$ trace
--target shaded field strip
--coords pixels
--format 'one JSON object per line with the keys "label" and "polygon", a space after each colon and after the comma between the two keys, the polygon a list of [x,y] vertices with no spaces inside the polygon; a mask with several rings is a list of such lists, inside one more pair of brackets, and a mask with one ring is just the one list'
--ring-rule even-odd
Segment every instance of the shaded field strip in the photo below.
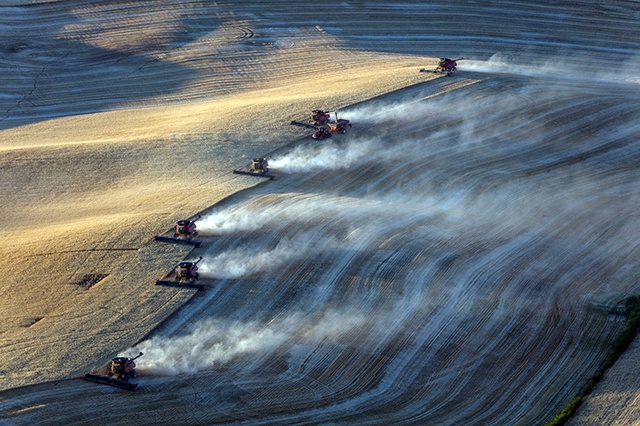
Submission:
{"label": "shaded field strip", "polygon": [[612,343],[606,358],[596,372],[587,382],[582,388],[577,396],[569,402],[559,414],[550,422],[545,426],[560,426],[565,424],[576,414],[576,410],[581,406],[584,401],[595,389],[597,385],[603,378],[605,374],[628,348],[636,337],[640,328],[640,296],[631,296],[625,302],[625,307],[627,314],[627,324],[617,337]]}
{"label": "shaded field strip", "polygon": [[523,176],[531,176],[549,172],[553,170],[570,166],[581,163],[599,155],[604,154],[610,151],[625,147],[630,144],[617,141],[613,141],[602,146],[596,147],[588,151],[567,156],[558,160],[550,162],[542,165],[522,170],[516,174]]}
{"label": "shaded field strip", "polygon": [[43,256],[49,256],[54,255],[74,253],[91,252],[98,252],[121,251],[138,251],[141,249],[137,247],[124,247],[122,248],[98,248],[88,249],[68,250],[52,252],[32,254],[33,255],[27,255],[28,258]]}

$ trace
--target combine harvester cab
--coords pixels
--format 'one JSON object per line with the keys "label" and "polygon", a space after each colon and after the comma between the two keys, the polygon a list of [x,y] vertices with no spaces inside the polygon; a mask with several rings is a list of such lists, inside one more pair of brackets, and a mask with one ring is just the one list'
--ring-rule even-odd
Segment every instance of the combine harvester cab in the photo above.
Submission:
{"label": "combine harvester cab", "polygon": [[129,381],[137,377],[136,366],[134,361],[143,355],[141,351],[135,358],[119,357],[113,358],[108,365],[106,374],[95,374],[91,373],[85,374],[84,379],[88,381],[109,385],[123,389],[133,391],[137,390],[138,384]]}
{"label": "combine harvester cab", "polygon": [[196,230],[196,226],[195,221],[201,217],[199,215],[195,220],[191,221],[192,220],[180,220],[176,222],[175,230],[174,234],[174,238],[182,238],[190,240],[198,234]]}
{"label": "combine harvester cab", "polygon": [[253,176],[267,178],[273,180],[276,176],[269,173],[269,167],[268,162],[266,158],[255,158],[251,160],[249,165],[243,168],[234,170],[233,173]]}
{"label": "combine harvester cab", "polygon": [[320,125],[322,126],[318,126],[316,131],[312,134],[312,139],[319,140],[332,137],[332,133],[330,128],[329,127],[325,125]]}
{"label": "combine harvester cab", "polygon": [[438,65],[435,70],[421,69],[420,68],[420,72],[446,73],[448,76],[452,76],[457,70],[457,61],[465,59],[461,57],[457,59],[445,58],[440,58]]}
{"label": "combine harvester cab", "polygon": [[179,287],[194,288],[200,290],[204,290],[204,284],[197,283],[200,277],[197,264],[203,259],[201,255],[196,262],[188,261],[184,261],[179,263],[175,270],[175,275],[173,280],[164,279],[156,281],[156,285],[175,287]]}
{"label": "combine harvester cab", "polygon": [[156,236],[154,240],[161,241],[193,245],[198,248],[202,243],[193,239],[198,235],[195,222],[202,216],[198,215],[195,219],[191,220],[191,219],[178,220],[174,228],[173,237],[165,236]]}

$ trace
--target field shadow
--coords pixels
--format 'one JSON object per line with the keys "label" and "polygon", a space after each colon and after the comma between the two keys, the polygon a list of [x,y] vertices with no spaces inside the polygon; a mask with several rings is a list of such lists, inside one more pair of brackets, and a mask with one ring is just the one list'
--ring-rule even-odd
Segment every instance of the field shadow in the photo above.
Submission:
{"label": "field shadow", "polygon": [[63,116],[84,114],[154,104],[154,99],[170,97],[197,77],[197,71],[177,61],[166,61],[167,54],[214,30],[220,25],[207,14],[193,14],[175,17],[171,15],[171,25],[155,22],[155,28],[145,28],[145,22],[139,15],[144,14],[146,6],[132,2],[121,10],[117,8],[110,9],[83,2],[59,2],[0,9],[0,18],[4,24],[0,30],[0,70],[4,76],[0,87],[0,130]]}

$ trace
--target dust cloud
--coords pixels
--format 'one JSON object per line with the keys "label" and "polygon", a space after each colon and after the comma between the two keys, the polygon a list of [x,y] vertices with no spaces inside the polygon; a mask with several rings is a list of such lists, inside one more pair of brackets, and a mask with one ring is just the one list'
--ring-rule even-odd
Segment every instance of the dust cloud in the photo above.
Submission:
{"label": "dust cloud", "polygon": [[126,353],[143,352],[144,356],[138,362],[139,372],[144,375],[166,375],[193,374],[199,371],[221,366],[241,356],[249,355],[268,356],[287,341],[295,340],[299,344],[316,344],[320,341],[336,341],[366,323],[366,317],[359,315],[347,314],[331,310],[313,314],[297,313],[281,318],[276,318],[269,321],[230,322],[214,318],[205,319],[194,326],[184,335],[171,337],[157,336],[142,342],[135,348]]}
{"label": "dust cloud", "polygon": [[251,231],[260,228],[268,219],[268,214],[255,215],[245,209],[231,207],[226,209],[220,210],[205,216],[198,222],[198,231],[204,234],[214,234],[219,235],[226,234],[238,231]]}
{"label": "dust cloud", "polygon": [[[525,182],[510,175],[511,171],[561,160],[572,152],[559,148],[535,151],[529,148],[545,145],[544,135],[553,134],[553,128],[536,128],[530,124],[541,121],[539,114],[549,114],[549,106],[559,104],[565,110],[579,109],[582,95],[576,88],[556,82],[523,83],[517,80],[498,83],[489,96],[485,90],[482,96],[446,94],[423,101],[419,98],[401,102],[353,108],[347,116],[355,122],[391,123],[396,126],[422,119],[432,130],[392,144],[384,133],[374,137],[358,136],[343,141],[338,137],[315,144],[302,145],[270,161],[271,167],[281,173],[344,169],[362,165],[390,169],[403,166],[408,155],[421,167],[413,176],[420,178],[400,186],[386,186],[385,182],[369,182],[359,188],[357,194],[310,194],[291,196],[270,206],[268,198],[252,204],[239,204],[204,217],[198,225],[201,231],[222,234],[273,226],[274,217],[281,222],[295,220],[332,224],[331,240],[319,231],[283,236],[275,247],[257,240],[215,255],[207,254],[200,267],[202,275],[210,278],[233,279],[276,269],[310,254],[309,241],[314,241],[314,255],[327,246],[343,248],[371,247],[372,236],[395,235],[395,230],[414,229],[414,238],[446,238],[452,249],[495,238],[514,242],[513,247],[523,246],[546,234],[551,242],[563,240],[565,235],[587,242],[592,236],[591,231],[606,222],[613,208],[589,197],[594,188],[574,184],[589,181],[589,171],[575,171],[570,182],[553,176],[531,177]],[[392,334],[389,318],[403,318],[427,304],[419,284],[406,283],[406,298],[394,308],[365,319],[355,308],[348,312],[329,311],[322,314],[297,313],[267,321],[227,321],[213,317],[200,321],[182,335],[170,337],[159,335],[143,342],[134,350],[146,353],[139,363],[142,374],[188,374],[223,366],[241,357],[257,362],[285,348],[292,353],[301,345],[338,343],[356,330],[360,332],[379,326]],[[545,68],[525,69],[514,65],[511,69],[517,73],[553,74]],[[505,69],[506,64],[495,58],[476,70]],[[612,225],[612,233],[619,237],[630,228]],[[581,142],[587,149],[600,141],[584,138]],[[498,165],[487,170],[485,159]],[[441,112],[456,110],[451,117]],[[599,218],[588,212],[601,211]],[[565,124],[579,128],[580,122]]]}
{"label": "dust cloud", "polygon": [[295,258],[303,257],[309,249],[307,237],[303,236],[281,239],[274,248],[264,251],[256,251],[256,247],[243,247],[224,252],[212,258],[206,257],[199,268],[202,276],[211,278],[226,279],[238,278],[248,276],[260,272],[272,270],[286,263]]}
{"label": "dust cloud", "polygon": [[[563,54],[557,54],[538,61],[518,59],[497,53],[493,55],[486,61],[472,60],[466,60],[458,62],[458,70],[470,72],[509,74],[538,78],[542,77],[570,81],[582,80],[591,81],[626,83],[638,84],[640,72],[640,57],[628,58],[624,60],[602,63],[594,61],[587,66],[575,53],[567,52]],[[566,71],[570,68],[570,72]]]}
{"label": "dust cloud", "polygon": [[288,174],[299,173],[322,170],[330,170],[345,169],[360,163],[365,167],[370,166],[369,159],[372,158],[371,152],[375,152],[381,145],[380,141],[376,139],[360,139],[349,142],[351,143],[344,145],[328,141],[319,145],[301,145],[296,147],[289,153],[281,157],[273,159],[270,163],[271,167],[277,170]]}

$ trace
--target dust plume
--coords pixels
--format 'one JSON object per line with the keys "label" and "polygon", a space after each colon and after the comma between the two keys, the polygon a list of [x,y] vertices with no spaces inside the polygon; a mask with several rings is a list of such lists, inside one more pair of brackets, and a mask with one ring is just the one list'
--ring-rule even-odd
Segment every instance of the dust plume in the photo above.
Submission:
{"label": "dust plume", "polygon": [[223,365],[241,356],[251,355],[267,357],[288,341],[294,341],[299,345],[313,345],[320,341],[331,341],[336,342],[363,325],[369,320],[363,315],[330,310],[310,314],[298,312],[285,317],[277,317],[268,322],[260,321],[235,321],[231,322],[212,318],[206,319],[193,326],[185,335],[172,337],[157,336],[142,342],[135,348],[127,352],[143,352],[144,356],[137,361],[141,374],[162,375],[194,374],[199,371]]}
{"label": "dust plume", "polygon": [[258,215],[241,208],[229,208],[204,216],[198,223],[198,231],[207,234],[215,234],[217,235],[226,234],[238,231],[251,231],[259,228],[267,221],[269,216],[265,214]]}
{"label": "dust plume", "polygon": [[139,363],[139,371],[153,374],[174,375],[182,373],[193,374],[201,369],[223,364],[239,355],[252,352],[268,350],[281,342],[283,336],[278,336],[273,328],[253,322],[244,323],[240,322],[228,324],[221,320],[215,319],[207,319],[198,324],[186,335],[174,337],[157,336],[143,342],[138,347],[144,354]]}
{"label": "dust plume", "polygon": [[354,123],[354,126],[364,126],[382,122],[404,123],[408,123],[420,118],[427,117],[434,114],[438,110],[434,110],[433,104],[422,102],[420,96],[414,99],[406,98],[399,102],[391,102],[371,101],[366,104],[352,108],[348,112],[350,120]]}
{"label": "dust plume", "polygon": [[350,167],[359,162],[366,164],[372,153],[381,145],[379,140],[375,139],[358,139],[344,145],[331,141],[327,141],[319,145],[299,145],[292,151],[279,158],[273,159],[270,163],[271,167],[285,173],[317,172],[319,170],[328,170],[345,169]]}
{"label": "dust plume", "polygon": [[559,75],[558,65],[560,59],[553,60],[549,59],[542,62],[518,63],[500,54],[495,54],[486,61],[468,60],[460,61],[458,65],[459,72],[470,71],[488,73],[496,73],[515,74],[533,77],[539,77],[547,75]]}
{"label": "dust plume", "polygon": [[474,72],[512,74],[530,77],[551,77],[555,79],[571,81],[580,80],[637,84],[640,73],[640,58],[630,58],[620,61],[604,56],[606,63],[599,63],[595,61],[591,61],[587,64],[574,53],[568,52],[564,55],[559,53],[541,60],[537,58],[526,58],[530,62],[522,62],[522,58],[519,60],[496,53],[486,61],[466,60],[458,62],[458,72],[470,71]]}
{"label": "dust plume", "polygon": [[199,270],[203,276],[212,278],[225,279],[237,278],[265,271],[272,270],[288,262],[292,259],[302,257],[309,247],[305,237],[297,237],[292,239],[283,239],[272,249],[265,251],[256,252],[255,247],[243,247],[224,252],[212,258],[205,258],[200,267]]}

